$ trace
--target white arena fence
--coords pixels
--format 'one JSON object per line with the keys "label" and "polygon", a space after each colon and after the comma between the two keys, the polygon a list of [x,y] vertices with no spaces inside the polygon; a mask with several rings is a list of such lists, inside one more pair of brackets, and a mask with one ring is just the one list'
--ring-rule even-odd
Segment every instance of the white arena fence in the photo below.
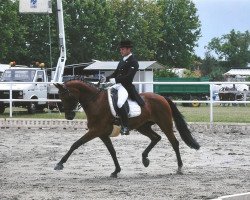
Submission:
{"label": "white arena fence", "polygon": [[250,192],[246,193],[238,194],[223,196],[216,199],[211,199],[214,200],[249,200],[250,198]]}
{"label": "white arena fence", "polygon": [[[182,84],[191,85],[210,85],[210,94],[208,100],[174,100],[175,103],[202,103],[209,104],[210,106],[210,124],[214,123],[213,122],[213,116],[214,104],[217,103],[225,103],[244,104],[248,104],[250,103],[250,99],[248,100],[247,98],[249,94],[250,96],[250,92],[249,90],[244,92],[244,100],[238,101],[221,101],[215,100],[213,99],[214,91],[214,86],[217,85],[222,85],[230,84],[228,85],[237,84],[245,84],[249,86],[250,86],[250,82],[134,82],[134,84],[138,84],[139,86],[139,92],[141,92],[142,85],[146,84],[155,85],[153,84],[162,85],[184,85]],[[10,91],[10,98],[8,99],[0,99],[0,101],[9,102],[10,113],[10,117],[12,117],[13,108],[12,106],[13,102],[25,102],[23,101],[30,102],[36,102],[40,101],[51,102],[60,102],[60,100],[56,99],[45,99],[47,98],[41,99],[31,99],[27,100],[19,99],[13,99],[12,96],[12,86],[18,84],[31,84],[30,82],[1,82],[1,84],[9,84],[10,86],[9,93]],[[49,82],[43,83],[45,82],[35,82],[33,84],[44,84],[51,85],[54,83]]]}
{"label": "white arena fence", "polygon": [[[246,104],[250,103],[250,99],[248,100],[247,98],[249,94],[250,96],[249,86],[250,88],[250,82],[134,82],[134,84],[139,84],[141,89],[141,84],[147,84],[168,85],[192,85],[209,85],[210,87],[210,92],[209,99],[204,101],[205,100],[173,100],[173,102],[178,103],[201,103],[210,104],[210,126],[212,126],[213,125],[214,117],[213,113],[214,109],[214,104],[228,103],[241,104]],[[232,85],[235,84],[243,84],[248,85],[248,91],[244,91],[244,100],[240,101],[226,101],[214,100],[213,98],[215,85],[224,85],[224,86],[228,85]],[[232,92],[234,91],[229,91]]]}

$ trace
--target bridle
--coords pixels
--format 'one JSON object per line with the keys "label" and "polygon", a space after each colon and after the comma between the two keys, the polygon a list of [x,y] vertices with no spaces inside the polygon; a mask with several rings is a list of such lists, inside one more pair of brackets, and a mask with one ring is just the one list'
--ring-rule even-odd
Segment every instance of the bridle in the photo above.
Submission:
{"label": "bridle", "polygon": [[73,98],[75,102],[76,101],[77,102],[76,106],[74,108],[70,108],[71,111],[71,109],[74,110],[77,108],[80,109],[81,108],[81,104],[79,103],[79,99],[78,99],[72,94],[68,88],[64,87],[63,90],[64,91],[59,91],[58,93],[59,95],[63,95],[68,94],[68,96]]}

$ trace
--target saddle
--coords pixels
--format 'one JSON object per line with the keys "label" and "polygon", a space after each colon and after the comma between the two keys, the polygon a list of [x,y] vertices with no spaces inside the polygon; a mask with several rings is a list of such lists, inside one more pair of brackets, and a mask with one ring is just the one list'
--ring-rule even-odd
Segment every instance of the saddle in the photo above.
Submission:
{"label": "saddle", "polygon": [[[117,113],[117,109],[118,109],[117,105],[118,97],[118,91],[116,89],[112,88],[109,88],[107,89],[108,93],[108,98],[110,109],[112,114],[115,118],[119,118],[118,114]],[[130,99],[128,99],[125,103],[125,108],[128,114],[128,118],[136,117],[140,115],[141,113],[141,107],[136,103],[138,102],[133,101]]]}

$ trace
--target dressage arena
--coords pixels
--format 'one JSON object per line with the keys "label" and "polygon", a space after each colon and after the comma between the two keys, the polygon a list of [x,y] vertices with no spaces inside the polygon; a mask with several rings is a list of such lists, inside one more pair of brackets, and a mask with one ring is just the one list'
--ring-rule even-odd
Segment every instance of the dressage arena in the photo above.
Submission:
{"label": "dressage arena", "polygon": [[[176,174],[177,167],[176,156],[167,138],[161,133],[162,139],[156,146],[149,155],[150,164],[146,169],[141,162],[141,154],[149,143],[148,139],[134,131],[128,136],[119,136],[112,139],[122,170],[117,178],[109,178],[110,174],[114,169],[113,161],[106,148],[100,139],[95,139],[76,150],[64,165],[64,170],[55,172],[54,167],[74,142],[84,134],[87,121],[82,121],[77,125],[76,123],[63,125],[66,121],[61,121],[59,125],[54,122],[41,121],[37,122],[24,122],[20,120],[16,125],[12,122],[2,121],[0,132],[0,200],[40,200],[101,199],[123,199],[143,199],[175,200],[212,199],[226,195],[250,192],[250,125],[228,125],[216,124],[211,131],[208,124],[189,124],[193,135],[201,145],[201,149],[197,151],[186,146],[176,131],[176,135],[180,143],[180,149],[183,162],[183,175]],[[11,124],[11,128],[7,128],[6,124]],[[160,131],[155,127],[156,132]]]}

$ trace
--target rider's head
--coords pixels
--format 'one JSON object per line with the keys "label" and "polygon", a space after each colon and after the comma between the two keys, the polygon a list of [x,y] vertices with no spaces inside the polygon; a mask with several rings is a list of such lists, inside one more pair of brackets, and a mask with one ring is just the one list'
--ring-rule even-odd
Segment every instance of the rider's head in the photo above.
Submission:
{"label": "rider's head", "polygon": [[121,41],[119,46],[120,48],[120,52],[123,57],[124,57],[130,54],[132,50],[132,48],[133,46],[131,41],[129,40],[124,40],[122,41]]}

